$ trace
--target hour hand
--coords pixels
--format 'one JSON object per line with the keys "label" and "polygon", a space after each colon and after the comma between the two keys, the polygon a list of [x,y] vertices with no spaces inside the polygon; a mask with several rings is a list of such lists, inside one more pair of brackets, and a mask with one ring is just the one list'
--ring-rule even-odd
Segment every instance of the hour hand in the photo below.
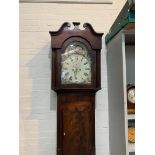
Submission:
{"label": "hour hand", "polygon": [[74,71],[74,76],[77,81],[77,68],[75,68]]}

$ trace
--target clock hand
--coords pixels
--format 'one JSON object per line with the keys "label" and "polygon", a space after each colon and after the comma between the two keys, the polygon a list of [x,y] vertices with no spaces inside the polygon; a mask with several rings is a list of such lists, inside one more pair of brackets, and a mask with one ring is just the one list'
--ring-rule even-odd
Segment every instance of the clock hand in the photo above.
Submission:
{"label": "clock hand", "polygon": [[77,81],[77,74],[78,68],[76,66],[75,73],[75,78]]}
{"label": "clock hand", "polygon": [[76,78],[76,68],[73,64],[73,69],[72,70],[74,74],[75,80]]}

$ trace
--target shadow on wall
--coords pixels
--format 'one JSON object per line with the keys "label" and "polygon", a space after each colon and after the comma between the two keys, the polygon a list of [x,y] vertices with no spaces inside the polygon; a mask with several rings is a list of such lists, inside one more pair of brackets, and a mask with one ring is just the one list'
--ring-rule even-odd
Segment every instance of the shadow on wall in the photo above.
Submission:
{"label": "shadow on wall", "polygon": [[[34,56],[29,62],[27,65],[30,75],[32,82],[32,109],[33,111],[33,107],[38,108],[43,106],[45,109],[47,102],[47,98],[49,97],[49,92],[50,94],[50,102],[47,103],[50,105],[49,109],[56,111],[56,102],[55,97],[56,99],[56,93],[52,90],[51,89],[51,53],[50,42],[49,44],[45,46],[36,54]],[[35,102],[38,97],[39,101],[37,102]],[[46,95],[44,94],[48,95],[48,97],[41,95]],[[42,102],[41,106],[39,103],[41,103]],[[47,52],[48,50],[48,54]]]}
{"label": "shadow on wall", "polygon": [[30,60],[26,66],[28,68],[31,81],[31,97],[30,110],[28,120],[33,120],[38,121],[38,127],[37,125],[38,130],[37,137],[36,141],[33,144],[38,146],[37,152],[40,152],[35,154],[40,155],[56,154],[56,117],[57,101],[57,97],[55,92],[51,90],[51,44],[50,42],[45,46],[38,52],[34,54],[31,55],[33,55],[31,60]]}

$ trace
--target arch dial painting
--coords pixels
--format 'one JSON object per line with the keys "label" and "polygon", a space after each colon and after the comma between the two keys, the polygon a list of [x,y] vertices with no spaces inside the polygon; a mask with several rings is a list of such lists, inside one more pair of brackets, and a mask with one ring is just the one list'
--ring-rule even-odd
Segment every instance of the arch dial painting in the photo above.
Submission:
{"label": "arch dial painting", "polygon": [[64,84],[87,84],[91,83],[91,62],[90,58],[88,54],[88,51],[86,47],[83,43],[76,41],[72,42],[66,47],[66,48],[64,52],[61,56],[61,83]]}

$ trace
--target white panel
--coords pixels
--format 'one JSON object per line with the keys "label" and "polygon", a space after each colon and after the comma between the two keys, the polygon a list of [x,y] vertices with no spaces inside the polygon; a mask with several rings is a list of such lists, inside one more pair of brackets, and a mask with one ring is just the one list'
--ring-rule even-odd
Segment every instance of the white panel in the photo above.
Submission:
{"label": "white panel", "polygon": [[41,3],[52,3],[50,2],[57,3],[111,3],[114,1],[112,0],[20,0],[20,2],[26,2]]}
{"label": "white panel", "polygon": [[133,45],[129,45],[131,46],[126,46],[126,50],[125,48],[126,52],[125,51],[126,55],[126,68],[127,80],[127,84],[130,83],[134,84],[135,82],[135,46]]}
{"label": "white panel", "polygon": [[126,153],[126,148],[125,131],[125,127],[124,102],[124,82],[123,84],[124,78],[123,79],[124,70],[123,66],[124,64],[123,59],[124,55],[122,54],[122,50],[124,50],[122,44],[123,38],[124,40],[122,33],[120,33],[114,38],[109,43],[107,47],[107,61],[108,81],[108,93],[109,113],[109,135],[110,151],[110,155],[125,155]]}

